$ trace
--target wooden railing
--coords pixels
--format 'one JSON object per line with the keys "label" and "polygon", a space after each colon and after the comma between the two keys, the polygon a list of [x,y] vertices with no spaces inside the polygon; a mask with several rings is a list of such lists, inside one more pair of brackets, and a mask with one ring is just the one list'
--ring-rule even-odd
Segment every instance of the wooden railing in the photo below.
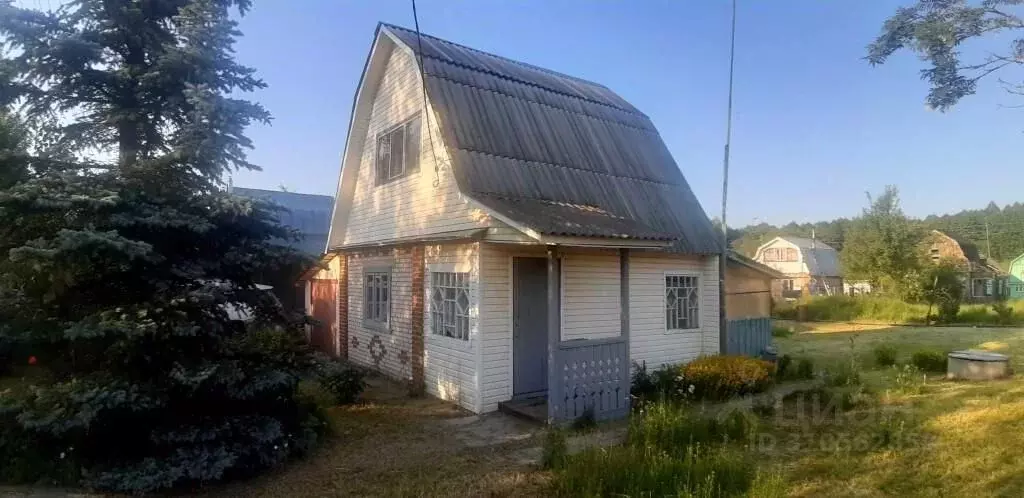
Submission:
{"label": "wooden railing", "polygon": [[550,418],[557,422],[575,420],[591,410],[595,420],[604,420],[624,417],[629,413],[630,375],[629,349],[627,339],[622,336],[608,339],[580,340],[561,342],[555,354],[556,380],[549,388],[548,410]]}

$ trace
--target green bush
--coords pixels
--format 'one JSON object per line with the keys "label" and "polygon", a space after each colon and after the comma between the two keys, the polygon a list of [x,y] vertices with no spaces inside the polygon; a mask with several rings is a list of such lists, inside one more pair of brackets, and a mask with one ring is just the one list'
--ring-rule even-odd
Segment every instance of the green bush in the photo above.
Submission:
{"label": "green bush", "polygon": [[789,337],[793,335],[793,331],[789,327],[777,326],[773,326],[772,331],[772,336],[778,338],[785,338]]}
{"label": "green bush", "polygon": [[701,357],[682,366],[679,371],[681,379],[681,387],[685,394],[695,399],[721,401],[737,396],[762,392],[770,386],[775,370],[770,362],[744,356],[717,355]]}
{"label": "green bush", "polygon": [[361,369],[352,365],[334,359],[322,354],[318,353],[314,355],[316,379],[328,392],[332,393],[337,404],[348,404],[356,401],[365,388],[365,372]]}
{"label": "green bush", "polygon": [[873,352],[876,365],[884,367],[895,365],[897,356],[897,352],[896,348],[890,345],[880,345],[874,348]]}
{"label": "green bush", "polygon": [[794,373],[793,358],[790,354],[783,354],[778,359],[776,363],[776,377],[780,379],[785,379],[790,377]]}
{"label": "green bush", "polygon": [[301,401],[315,407],[319,410],[324,413],[329,409],[337,405],[335,394],[323,386],[319,381],[312,379],[301,380],[298,385],[297,392],[297,398]]}
{"label": "green bush", "polygon": [[997,323],[1001,325],[1012,325],[1015,321],[1015,317],[1014,308],[1009,305],[1006,301],[1001,300],[992,304],[992,309],[996,316]]}
{"label": "green bush", "polygon": [[911,359],[911,364],[924,372],[945,373],[947,370],[947,354],[941,351],[927,350],[914,352]]}
{"label": "green bush", "polygon": [[801,379],[814,379],[814,363],[812,359],[808,358],[801,358],[798,363],[796,373],[796,378]]}

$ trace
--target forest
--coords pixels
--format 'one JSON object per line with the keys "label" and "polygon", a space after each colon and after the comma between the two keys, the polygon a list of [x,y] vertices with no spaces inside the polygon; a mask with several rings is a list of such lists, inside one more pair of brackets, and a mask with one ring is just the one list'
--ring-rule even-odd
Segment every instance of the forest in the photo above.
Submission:
{"label": "forest", "polygon": [[[929,230],[940,230],[973,242],[982,253],[1005,268],[1009,261],[1024,253],[1024,203],[1018,202],[1001,207],[991,201],[985,209],[964,210],[954,214],[940,215],[931,215],[922,219],[910,219],[914,229],[923,233]],[[834,220],[800,224],[794,222],[779,227],[765,223],[729,230],[729,240],[734,249],[747,256],[753,256],[758,246],[779,235],[789,235],[815,238],[841,251],[852,222],[849,218],[839,218]]]}

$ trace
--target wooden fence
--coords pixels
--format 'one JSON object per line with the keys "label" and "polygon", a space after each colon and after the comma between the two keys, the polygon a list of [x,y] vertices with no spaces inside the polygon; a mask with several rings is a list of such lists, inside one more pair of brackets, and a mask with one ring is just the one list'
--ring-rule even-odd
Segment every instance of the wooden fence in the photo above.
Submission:
{"label": "wooden fence", "polygon": [[732,355],[760,356],[763,351],[772,343],[772,318],[764,317],[762,318],[752,318],[727,320],[727,342],[726,353]]}

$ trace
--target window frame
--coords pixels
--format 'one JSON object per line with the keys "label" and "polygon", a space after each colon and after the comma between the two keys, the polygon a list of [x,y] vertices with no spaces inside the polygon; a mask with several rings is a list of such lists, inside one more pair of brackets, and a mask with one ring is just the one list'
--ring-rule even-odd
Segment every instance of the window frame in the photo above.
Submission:
{"label": "window frame", "polygon": [[[416,112],[404,120],[377,133],[374,139],[373,173],[375,178],[374,185],[379,186],[385,185],[416,174],[421,170],[419,157],[421,152],[422,138],[422,122],[420,113]],[[401,174],[384,178],[381,173],[380,162],[381,139],[402,129],[402,158],[401,163],[403,170]],[[410,130],[414,121],[420,126],[416,131],[416,137],[420,140],[416,145],[416,157],[412,164],[407,160],[410,143]],[[393,152],[391,151],[389,157],[393,158]],[[393,159],[389,163],[395,164]]]}
{"label": "window frame", "polygon": [[[443,342],[446,346],[461,349],[471,348],[476,334],[476,301],[475,274],[470,268],[460,268],[460,265],[429,265],[425,267],[424,284],[425,301],[424,320],[425,335],[429,340]],[[464,275],[465,292],[467,303],[464,317],[466,320],[465,337],[451,336],[435,330],[434,323],[434,305],[433,292],[435,287],[434,280],[434,274],[443,274]],[[461,318],[456,307],[456,319]],[[458,293],[454,299],[457,307]],[[444,288],[453,288],[445,285]]]}
{"label": "window frame", "polygon": [[[688,333],[702,333],[704,324],[702,314],[705,311],[703,307],[703,276],[699,271],[665,271],[662,276],[661,282],[662,286],[662,314],[661,318],[665,328],[665,334]],[[697,306],[696,315],[696,326],[692,328],[682,328],[670,329],[668,325],[668,302],[667,298],[668,282],[668,277],[691,277],[695,279],[695,286]]]}
{"label": "window frame", "polygon": [[[394,292],[392,265],[369,265],[363,267],[361,278],[362,286],[362,323],[365,328],[382,332],[391,332],[391,317],[392,313]],[[368,298],[368,284],[367,275],[387,275],[387,298],[385,316],[384,321],[368,317],[367,312],[370,306]]]}

